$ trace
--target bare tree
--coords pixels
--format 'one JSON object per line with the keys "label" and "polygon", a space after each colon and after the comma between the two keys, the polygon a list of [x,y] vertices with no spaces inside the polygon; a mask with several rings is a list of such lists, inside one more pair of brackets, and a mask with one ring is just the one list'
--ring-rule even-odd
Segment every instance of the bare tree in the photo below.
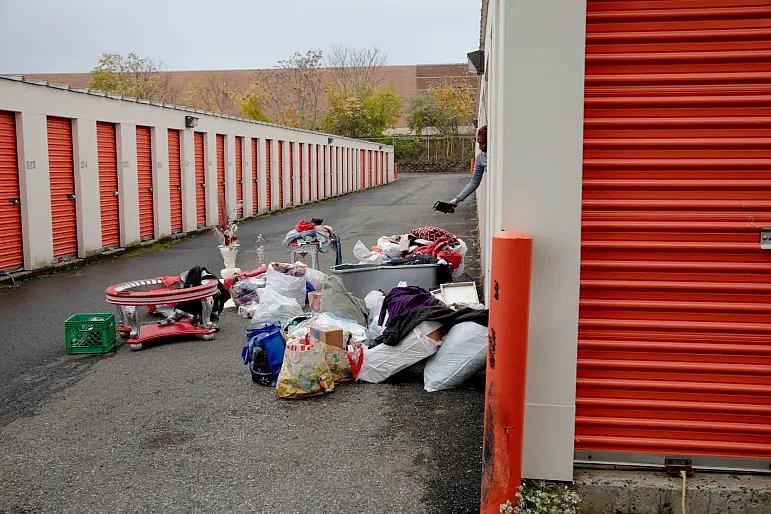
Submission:
{"label": "bare tree", "polygon": [[202,76],[193,80],[186,87],[181,99],[184,104],[201,109],[219,113],[234,112],[235,106],[233,99],[234,89],[231,81],[226,77],[222,75],[209,72]]}
{"label": "bare tree", "polygon": [[142,99],[166,102],[170,103],[176,101],[179,91],[171,83],[171,77],[169,73],[165,72],[163,63],[147,57],[139,57],[135,52],[131,52],[126,55],[106,53],[101,56],[97,64],[91,71],[90,87],[92,88]]}
{"label": "bare tree", "polygon": [[319,128],[320,102],[323,96],[323,88],[321,67],[322,61],[322,50],[312,49],[305,53],[295,52],[285,59],[280,60],[272,70],[263,70],[256,75],[255,81],[257,85],[264,94],[263,103],[268,117],[280,124],[311,129]]}
{"label": "bare tree", "polygon": [[378,85],[382,82],[385,76],[383,68],[387,61],[387,55],[377,47],[366,49],[358,49],[335,44],[326,54],[325,63],[329,70],[331,85],[336,91],[361,97],[365,91],[378,89]]}

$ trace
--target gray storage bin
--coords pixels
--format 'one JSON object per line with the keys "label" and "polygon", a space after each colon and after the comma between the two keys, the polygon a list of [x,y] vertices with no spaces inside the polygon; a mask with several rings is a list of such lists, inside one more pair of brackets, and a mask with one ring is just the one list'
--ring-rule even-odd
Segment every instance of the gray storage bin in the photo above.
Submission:
{"label": "gray storage bin", "polygon": [[370,264],[342,264],[332,267],[330,271],[342,280],[347,290],[359,298],[363,298],[371,291],[379,289],[387,293],[392,288],[398,285],[399,281],[405,281],[409,285],[416,285],[428,290],[436,288],[439,284],[439,264],[426,264],[394,266]]}

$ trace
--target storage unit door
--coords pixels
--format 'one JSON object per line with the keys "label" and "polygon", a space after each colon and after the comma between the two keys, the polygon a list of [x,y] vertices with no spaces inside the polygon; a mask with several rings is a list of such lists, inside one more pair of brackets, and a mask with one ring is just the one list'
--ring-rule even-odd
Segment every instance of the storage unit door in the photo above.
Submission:
{"label": "storage unit door", "polygon": [[0,241],[0,271],[16,270],[23,267],[23,252],[20,198],[19,176],[15,120],[15,114],[7,111],[0,111]]}
{"label": "storage unit door", "polygon": [[259,139],[255,138],[251,138],[251,160],[252,182],[252,190],[253,212],[256,216],[258,212],[259,206],[259,187],[258,164],[258,157]]}
{"label": "storage unit door", "polygon": [[298,177],[299,175],[300,198],[300,204],[304,203],[305,199],[304,182],[304,175],[303,177],[304,169],[304,164],[303,155],[304,147],[303,143],[298,143],[298,147],[299,163],[298,161],[299,170]]}
{"label": "storage unit door", "polygon": [[283,179],[284,175],[283,164],[283,149],[284,141],[278,141],[278,170],[279,192],[279,208],[283,208],[284,188],[284,181]]}
{"label": "storage unit door", "polygon": [[51,197],[51,214],[54,258],[58,259],[77,255],[77,235],[74,167],[71,121],[69,118],[53,117],[47,117],[47,136],[49,163],[49,174]]}
{"label": "storage unit door", "polygon": [[138,190],[139,204],[139,217],[140,239],[152,239],[154,235],[154,217],[152,169],[151,132],[150,127],[142,126],[136,126],[137,163]]}
{"label": "storage unit door", "polygon": [[194,132],[194,147],[196,203],[196,218],[198,227],[202,227],[206,225],[205,176],[205,155],[204,134],[200,132]]}
{"label": "storage unit door", "polygon": [[761,228],[771,226],[771,7],[768,0],[686,0],[615,2],[589,0],[587,24],[581,282],[576,427],[577,460],[663,463],[664,456],[685,455],[704,465],[768,470],[771,463],[771,249],[761,249]]}
{"label": "storage unit door", "polygon": [[289,174],[290,194],[289,192],[290,200],[289,202],[292,206],[294,203],[294,167],[294,143],[289,141]]}
{"label": "storage unit door", "polygon": [[243,201],[243,160],[242,156],[243,148],[243,137],[236,136],[235,141],[235,157],[236,189],[237,217],[240,218],[243,216],[243,209],[242,205]]}
{"label": "storage unit door", "polygon": [[224,135],[218,134],[216,136],[217,185],[218,213],[219,219],[225,219],[229,214],[227,212],[225,188],[225,163],[224,152],[225,140]]}
{"label": "storage unit door", "polygon": [[360,150],[360,158],[359,162],[360,176],[360,188],[366,188],[366,163],[365,150]]}
{"label": "storage unit door", "polygon": [[99,181],[100,201],[101,229],[102,245],[104,249],[119,246],[120,240],[119,205],[118,188],[116,129],[114,123],[97,122],[98,177]]}
{"label": "storage unit door", "polygon": [[266,138],[265,145],[265,151],[266,173],[266,198],[267,206],[268,210],[272,210],[272,177],[271,173],[272,163],[272,151],[271,153],[272,140]]}
{"label": "storage unit door", "polygon": [[171,232],[182,232],[182,195],[181,186],[182,182],[181,167],[180,136],[180,130],[168,129],[168,145],[169,179],[170,209]]}

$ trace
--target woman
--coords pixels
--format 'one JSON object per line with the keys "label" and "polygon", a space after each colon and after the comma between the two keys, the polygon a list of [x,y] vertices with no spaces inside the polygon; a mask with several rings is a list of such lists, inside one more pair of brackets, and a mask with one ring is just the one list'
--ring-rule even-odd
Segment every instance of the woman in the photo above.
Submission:
{"label": "woman", "polygon": [[482,178],[486,169],[487,159],[486,155],[487,143],[487,124],[478,129],[477,134],[477,140],[479,147],[479,151],[476,156],[475,161],[474,171],[470,181],[456,197],[452,199],[449,203],[456,206],[466,198],[479,187]]}

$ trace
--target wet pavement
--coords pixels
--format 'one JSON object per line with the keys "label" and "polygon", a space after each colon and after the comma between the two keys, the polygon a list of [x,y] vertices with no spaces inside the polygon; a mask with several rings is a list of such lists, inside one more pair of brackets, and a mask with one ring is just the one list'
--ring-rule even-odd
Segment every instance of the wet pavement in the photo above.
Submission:
{"label": "wet pavement", "polygon": [[[222,263],[213,233],[203,234],[139,256],[115,258],[50,277],[29,281],[14,289],[0,291],[0,352],[0,511],[193,511],[374,512],[478,512],[484,378],[477,377],[459,389],[429,394],[423,390],[421,369],[409,369],[383,384],[345,384],[326,397],[298,401],[279,400],[272,389],[254,385],[239,360],[247,321],[227,310],[215,340],[159,344],[134,353],[123,347],[103,357],[77,357],[63,355],[63,322],[71,313],[109,311],[102,292],[107,285],[127,280],[174,274],[198,264],[218,272]],[[359,238],[371,246],[381,234],[402,233],[415,226],[436,224],[462,237],[469,246],[468,274],[477,277],[475,206],[470,200],[451,216],[430,210],[434,200],[451,198],[469,177],[451,174],[403,174],[398,183],[241,223],[239,266],[247,270],[254,261],[254,237],[263,233],[268,260],[287,260],[281,239],[299,218],[321,217],[343,237],[343,258],[351,262],[353,246]],[[334,257],[322,255],[322,268],[329,268]]]}

